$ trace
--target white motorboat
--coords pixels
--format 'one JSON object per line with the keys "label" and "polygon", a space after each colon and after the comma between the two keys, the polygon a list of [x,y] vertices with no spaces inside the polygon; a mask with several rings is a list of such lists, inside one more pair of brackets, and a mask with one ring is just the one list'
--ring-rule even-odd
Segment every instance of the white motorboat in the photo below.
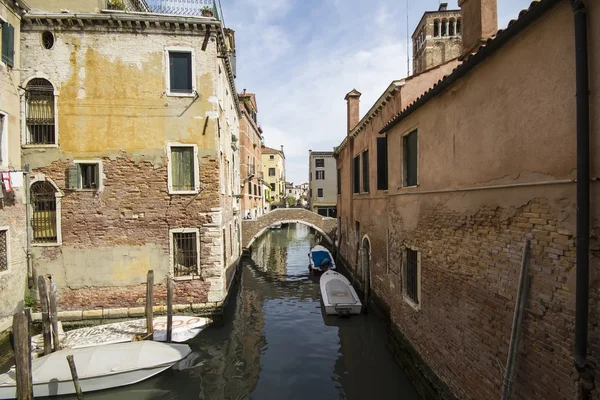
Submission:
{"label": "white motorboat", "polygon": [[353,314],[361,314],[362,305],[356,292],[347,279],[341,274],[335,271],[327,271],[320,277],[320,286],[323,304],[327,315],[334,315],[347,316]]}
{"label": "white motorboat", "polygon": [[315,274],[319,274],[324,272],[328,270],[336,270],[335,262],[330,252],[324,247],[320,245],[316,245],[310,250],[309,255],[309,269],[311,273]]}
{"label": "white motorboat", "polygon": [[[64,332],[60,339],[60,344],[61,348],[71,348],[73,349],[100,345],[130,342],[137,336],[144,336],[146,333],[146,319],[139,319],[108,324],[82,328]],[[209,318],[188,316],[173,316],[172,342],[184,342],[191,339],[197,335],[213,321]],[[167,316],[154,317],[153,326],[153,340],[162,342],[166,341],[167,331]],[[32,349],[33,353],[43,353],[43,340],[41,335],[32,336]]]}
{"label": "white motorboat", "polygon": [[[162,372],[184,358],[191,353],[190,347],[185,344],[162,343],[150,341],[141,341],[75,349],[61,350],[39,358],[32,360],[32,376],[34,397],[40,397],[73,394],[75,391],[66,355],[73,355],[81,388],[83,393],[129,385],[142,381]],[[13,367],[8,373],[0,375],[0,399],[16,399],[16,374]]]}

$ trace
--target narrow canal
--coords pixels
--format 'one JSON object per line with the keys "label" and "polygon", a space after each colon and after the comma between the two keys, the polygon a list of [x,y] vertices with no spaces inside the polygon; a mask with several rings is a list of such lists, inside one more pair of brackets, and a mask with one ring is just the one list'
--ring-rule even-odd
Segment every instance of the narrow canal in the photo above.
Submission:
{"label": "narrow canal", "polygon": [[321,312],[318,279],[309,276],[307,255],[316,238],[305,225],[292,225],[266,234],[255,244],[251,259],[244,259],[241,283],[226,311],[224,326],[209,327],[191,342],[193,353],[179,366],[145,382],[121,389],[86,395],[85,399],[208,399],[212,400],[273,399],[279,400],[290,399],[417,399],[418,395],[400,368],[388,347],[385,328],[375,315],[362,315],[349,318],[325,317]]}

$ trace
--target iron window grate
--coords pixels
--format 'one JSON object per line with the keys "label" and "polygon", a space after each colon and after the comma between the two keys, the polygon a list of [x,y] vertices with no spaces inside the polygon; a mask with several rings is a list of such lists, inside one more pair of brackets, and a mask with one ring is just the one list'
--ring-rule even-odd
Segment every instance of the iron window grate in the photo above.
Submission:
{"label": "iron window grate", "polygon": [[8,269],[8,259],[7,230],[4,230],[0,231],[0,272],[9,270]]}
{"label": "iron window grate", "polygon": [[409,299],[416,304],[420,303],[419,302],[418,295],[418,252],[414,250],[408,249],[406,251],[406,294]]}
{"label": "iron window grate", "polygon": [[56,202],[56,197],[54,189],[50,183],[46,182],[35,182],[31,188],[31,202],[33,210],[31,223],[33,232],[33,243],[57,243],[57,237]]}
{"label": "iron window grate", "polygon": [[191,275],[198,272],[198,260],[197,237],[195,232],[190,233],[173,233],[173,240],[174,250],[173,254],[174,258],[174,276],[177,277]]}

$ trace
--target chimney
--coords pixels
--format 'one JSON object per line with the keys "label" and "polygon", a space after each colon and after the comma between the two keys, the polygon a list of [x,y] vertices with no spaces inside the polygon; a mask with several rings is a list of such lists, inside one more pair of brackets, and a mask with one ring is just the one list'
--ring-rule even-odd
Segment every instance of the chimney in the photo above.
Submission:
{"label": "chimney", "polygon": [[282,154],[284,151],[284,147],[285,146],[281,145],[281,150]]}
{"label": "chimney", "polygon": [[347,134],[349,134],[356,126],[360,120],[359,115],[359,105],[361,93],[354,89],[345,96],[345,100],[347,101]]}
{"label": "chimney", "polygon": [[447,11],[448,3],[440,3],[438,11]]}
{"label": "chimney", "polygon": [[479,45],[484,41],[492,37],[496,34],[498,29],[497,4],[497,0],[459,0],[458,4],[461,8],[462,30],[462,48],[461,59],[476,50]]}

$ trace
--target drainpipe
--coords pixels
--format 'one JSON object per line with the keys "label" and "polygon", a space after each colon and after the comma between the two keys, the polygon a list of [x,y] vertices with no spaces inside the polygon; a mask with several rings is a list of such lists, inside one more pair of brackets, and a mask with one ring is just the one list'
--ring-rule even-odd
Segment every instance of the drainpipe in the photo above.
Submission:
{"label": "drainpipe", "polygon": [[30,171],[29,164],[25,164],[23,171],[24,177],[26,212],[26,259],[27,267],[28,287],[30,290],[33,286],[34,281],[33,278],[32,255],[32,248],[31,215],[31,209],[30,186]]}
{"label": "drainpipe", "polygon": [[588,329],[589,285],[589,269],[590,199],[589,124],[589,103],[587,21],[586,9],[582,0],[570,0],[574,12],[576,76],[577,162],[577,224],[576,271],[576,312],[574,358],[576,368],[580,376],[581,392],[581,399],[588,399],[591,391],[594,386],[594,379],[587,362]]}

